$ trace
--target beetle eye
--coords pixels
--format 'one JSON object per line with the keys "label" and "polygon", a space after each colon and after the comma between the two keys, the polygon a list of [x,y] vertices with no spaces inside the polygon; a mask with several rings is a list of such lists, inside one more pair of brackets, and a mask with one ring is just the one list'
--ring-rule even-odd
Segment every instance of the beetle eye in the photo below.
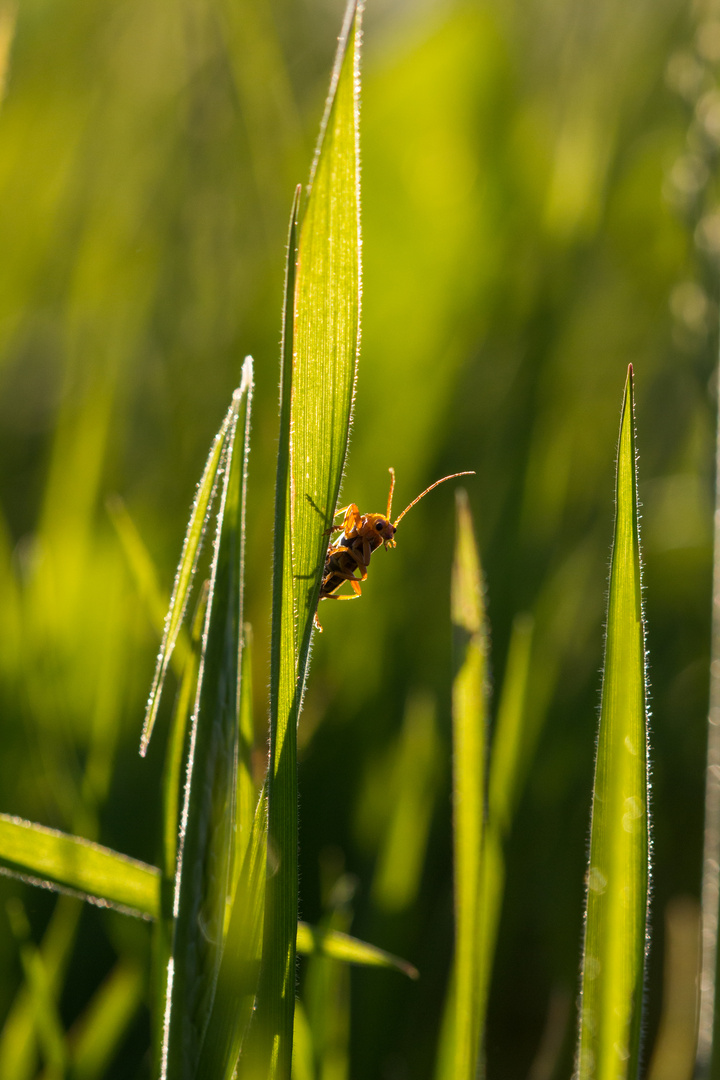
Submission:
{"label": "beetle eye", "polygon": [[385,523],[382,521],[378,521],[376,524],[376,530],[378,531],[382,531],[384,527]]}

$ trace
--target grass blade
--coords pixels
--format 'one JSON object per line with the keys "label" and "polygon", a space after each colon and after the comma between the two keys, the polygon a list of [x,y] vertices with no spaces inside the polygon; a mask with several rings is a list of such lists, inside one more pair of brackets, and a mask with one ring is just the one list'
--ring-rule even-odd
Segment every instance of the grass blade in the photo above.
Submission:
{"label": "grass blade", "polygon": [[250,1020],[259,977],[262,942],[267,829],[266,799],[264,789],[258,801],[242,868],[237,881],[217,981],[217,990],[201,1047],[196,1074],[198,1080],[207,1077],[229,1080],[233,1076],[245,1033]]}
{"label": "grass blade", "polygon": [[[177,862],[172,953],[168,969],[161,1075],[177,1080],[194,1075],[202,1036],[212,1005],[220,959],[228,896],[233,888],[231,878],[238,733],[238,686],[241,634],[245,491],[252,389],[252,361],[245,360],[241,388],[235,392],[226,423],[225,448],[217,469],[222,483],[194,714],[189,737],[186,781]],[[238,446],[237,431],[244,431],[244,443]]]}
{"label": "grass blade", "polygon": [[160,873],[158,869],[84,839],[0,813],[0,872],[46,888],[73,894],[100,906],[111,906],[130,914],[154,919],[159,914],[159,891]]}
{"label": "grass blade", "polygon": [[[20,988],[6,1017],[0,1038],[0,1077],[11,1077],[15,1080],[33,1080],[37,1073],[37,1047],[35,1013],[29,988],[26,982]],[[69,896],[61,896],[56,904],[39,949],[48,984],[48,992],[57,1000],[62,988],[77,930],[82,906],[79,900]]]}
{"label": "grass blade", "polygon": [[357,359],[359,316],[359,211],[357,147],[359,8],[351,1],[340,42],[305,214],[298,234],[297,197],[293,210],[288,257],[282,355],[281,415],[276,497],[271,656],[270,759],[268,778],[268,870],[263,967],[256,1019],[257,1033],[271,1075],[287,1078],[291,1071],[297,917],[297,815],[296,732],[324,560],[346,454]]}
{"label": "grass blade", "polygon": [[233,415],[231,408],[214,441],[196,493],[175,579],[169,607],[165,620],[163,638],[157,660],[155,673],[147,705],[141,740],[140,753],[145,756],[156,718],[165,677],[183,621],[201,549],[217,487],[218,475],[222,459],[227,450],[226,442]]}
{"label": "grass blade", "polygon": [[504,845],[509,833],[527,761],[526,749],[529,742],[527,693],[533,625],[531,616],[521,614],[514,621],[492,744],[488,784],[488,818],[485,831],[482,873],[482,938],[484,945],[481,968],[481,1017],[484,1024],[505,879]]}
{"label": "grass blade", "polygon": [[452,998],[454,1003],[453,1020],[449,1021],[454,1051],[441,1057],[454,1080],[474,1080],[478,1073],[482,1038],[482,977],[484,950],[482,938],[482,868],[484,837],[486,735],[487,727],[487,659],[488,649],[481,569],[467,497],[464,491],[457,491],[457,537],[452,586],[452,619],[455,639],[456,673],[453,685],[453,778],[456,936]]}
{"label": "grass blade", "polygon": [[43,1055],[51,1073],[58,1076],[65,1076],[68,1060],[68,1051],[65,1033],[52,985],[52,980],[44,964],[41,950],[37,949],[31,940],[29,923],[22,902],[16,897],[11,897],[7,904],[7,912],[13,933],[19,945],[20,958],[35,1016],[36,1031]]}
{"label": "grass blade", "polygon": [[617,468],[616,515],[611,566],[601,710],[594,787],[587,891],[577,1071],[578,1080],[620,1080],[637,1076],[640,1044],[640,1026],[645,962],[648,895],[648,792],[644,633],[642,613],[637,503],[632,368],[628,374],[622,411]]}
{"label": "grass blade", "polygon": [[143,999],[145,984],[144,974],[139,964],[128,961],[119,961],[94,996],[84,1013],[69,1035],[71,1068],[70,1073],[72,1080],[100,1080],[106,1076],[114,1054]]}
{"label": "grass blade", "polygon": [[319,954],[331,959],[364,966],[378,967],[397,970],[413,979],[419,978],[419,973],[412,964],[377,947],[360,940],[340,931],[310,926],[303,922],[298,922],[297,931],[297,952],[306,955]]}

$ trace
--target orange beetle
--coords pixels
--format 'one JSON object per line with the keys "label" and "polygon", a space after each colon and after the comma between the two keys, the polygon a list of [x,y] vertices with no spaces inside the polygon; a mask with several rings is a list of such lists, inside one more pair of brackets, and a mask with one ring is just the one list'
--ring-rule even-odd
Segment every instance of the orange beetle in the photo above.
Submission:
{"label": "orange beetle", "polygon": [[[386,549],[396,547],[395,534],[399,522],[416,503],[437,486],[451,479],[465,475],[474,475],[474,471],[463,471],[443,477],[428,487],[407,506],[393,523],[391,513],[396,472],[390,467],[391,480],[386,514],[370,513],[361,515],[356,504],[351,504],[337,511],[335,515],[344,514],[343,524],[331,527],[328,533],[342,532],[329,548],[324,568],[319,600],[328,599],[349,600],[361,597],[361,582],[367,578],[367,569],[373,552],[382,544]],[[351,585],[352,592],[338,595],[338,591],[346,581]],[[318,630],[323,632],[316,613],[313,620]],[[358,570],[361,577],[355,576]]]}

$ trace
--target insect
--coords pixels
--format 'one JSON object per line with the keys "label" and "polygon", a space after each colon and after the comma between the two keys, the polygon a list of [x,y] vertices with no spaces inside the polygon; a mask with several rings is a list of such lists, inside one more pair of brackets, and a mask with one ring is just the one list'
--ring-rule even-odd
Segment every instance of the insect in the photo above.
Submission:
{"label": "insect", "polygon": [[[474,475],[474,471],[459,472],[442,478],[428,487],[410,503],[393,522],[391,518],[392,501],[395,483],[395,473],[392,466],[389,470],[391,478],[386,514],[370,513],[361,515],[356,504],[352,503],[336,512],[335,517],[344,513],[344,523],[330,527],[327,533],[341,532],[329,547],[324,568],[319,600],[328,599],[349,600],[361,597],[361,582],[365,581],[372,553],[382,545],[387,549],[396,547],[395,532],[401,520],[416,503],[437,486],[451,479],[465,475]],[[338,590],[347,582],[353,592],[338,595]],[[323,631],[315,612],[314,623],[318,630]]]}

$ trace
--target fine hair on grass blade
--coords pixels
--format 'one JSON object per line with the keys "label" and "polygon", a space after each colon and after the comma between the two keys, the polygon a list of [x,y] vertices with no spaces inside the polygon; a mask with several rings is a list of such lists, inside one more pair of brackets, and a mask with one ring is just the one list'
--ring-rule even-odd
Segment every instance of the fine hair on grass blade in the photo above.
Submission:
{"label": "fine hair on grass blade", "polygon": [[641,1015],[645,968],[649,872],[648,784],[644,628],[642,610],[633,395],[633,368],[629,369],[623,402],[617,460],[616,511],[610,575],[602,693],[592,805],[590,849],[586,886],[586,912],[576,1073],[577,1080],[634,1080],[639,1070]]}
{"label": "fine hair on grass blade", "polygon": [[270,696],[270,759],[268,773],[268,862],[263,957],[253,1035],[253,1055],[259,1075],[288,1078],[291,1071],[297,919],[297,786],[296,735],[321,578],[346,455],[356,374],[359,327],[360,264],[358,160],[358,65],[361,7],[352,0],[347,8],[305,211],[298,226],[298,196],[293,209],[288,255],[283,330],[280,423],[275,516]]}
{"label": "fine hair on grass blade", "polygon": [[227,901],[231,886],[238,738],[238,685],[242,628],[244,517],[252,390],[252,361],[246,358],[240,389],[235,392],[228,418],[225,446],[217,471],[221,486],[194,711],[188,736],[186,780],[180,828],[174,898],[172,948],[168,966],[160,1075],[174,1080],[190,1080],[195,1074],[201,1040],[212,1006],[221,955]]}

